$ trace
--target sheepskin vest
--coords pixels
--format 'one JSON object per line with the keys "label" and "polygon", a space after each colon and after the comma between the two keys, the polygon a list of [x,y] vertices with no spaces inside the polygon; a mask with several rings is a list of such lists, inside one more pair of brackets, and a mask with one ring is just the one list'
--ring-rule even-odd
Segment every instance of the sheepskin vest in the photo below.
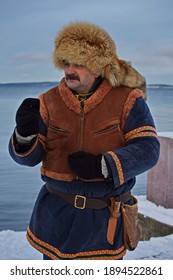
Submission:
{"label": "sheepskin vest", "polygon": [[[68,155],[78,151],[83,151],[95,154],[99,154],[105,152],[121,147],[125,145],[124,135],[122,127],[122,117],[124,105],[127,98],[132,89],[125,87],[121,87],[113,88],[105,79],[92,96],[82,103],[77,99],[66,85],[64,81],[57,87],[54,88],[43,94],[39,101],[44,103],[47,113],[42,112],[44,120],[47,126],[46,147],[46,155],[41,168],[42,174],[55,179],[60,180],[70,181],[76,178],[76,174],[71,170],[68,161]],[[47,115],[47,120],[44,116]]]}

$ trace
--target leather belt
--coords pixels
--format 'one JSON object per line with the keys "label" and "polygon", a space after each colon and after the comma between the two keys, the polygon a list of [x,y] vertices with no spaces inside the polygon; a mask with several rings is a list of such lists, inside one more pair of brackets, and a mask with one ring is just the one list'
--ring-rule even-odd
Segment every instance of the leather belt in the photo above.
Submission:
{"label": "leather belt", "polygon": [[[88,208],[95,209],[100,209],[108,207],[112,206],[111,205],[111,199],[109,198],[94,198],[86,197],[82,195],[77,195],[79,194],[73,195],[68,193],[64,193],[56,190],[52,187],[46,184],[46,187],[49,192],[55,196],[66,201],[70,204],[74,206],[75,208],[82,209]],[[115,201],[120,201],[124,203],[128,201],[130,199],[131,193],[129,190],[128,192],[127,192],[116,197],[114,197]]]}

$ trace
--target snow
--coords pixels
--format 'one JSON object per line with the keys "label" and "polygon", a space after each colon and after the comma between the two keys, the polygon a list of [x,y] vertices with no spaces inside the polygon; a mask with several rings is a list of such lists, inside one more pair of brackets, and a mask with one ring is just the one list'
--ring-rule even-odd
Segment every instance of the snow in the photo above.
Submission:
{"label": "snow", "polygon": [[[30,246],[25,237],[26,233],[24,232],[17,232],[10,230],[5,230],[0,232],[0,260],[42,260],[42,254],[35,249],[31,246]],[[132,251],[128,251],[124,259],[127,260],[173,260],[173,254],[172,250],[173,246],[173,234],[167,236],[161,237],[154,237],[147,241],[140,241],[136,250]],[[165,209],[164,207],[158,206],[151,202],[147,200],[145,196],[136,196],[138,200],[139,211],[140,213],[165,223],[173,226],[173,209]]]}
{"label": "snow", "polygon": [[173,226],[173,209],[168,208],[168,209],[165,208],[159,205],[159,206],[147,200],[146,197],[141,195],[142,196],[135,196],[138,200],[138,205],[139,213],[144,214],[142,215],[147,216],[154,219],[167,224]]}
{"label": "snow", "polygon": [[157,133],[159,137],[173,138],[173,132],[159,132]]}

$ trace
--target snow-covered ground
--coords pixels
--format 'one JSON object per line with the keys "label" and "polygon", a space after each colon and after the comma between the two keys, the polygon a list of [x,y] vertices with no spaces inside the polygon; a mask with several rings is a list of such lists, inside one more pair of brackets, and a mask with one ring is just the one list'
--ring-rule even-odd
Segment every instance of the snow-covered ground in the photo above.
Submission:
{"label": "snow-covered ground", "polygon": [[157,133],[159,137],[162,137],[173,138],[173,132],[159,132]]}
{"label": "snow-covered ground", "polygon": [[[0,234],[0,259],[3,260],[41,260],[43,255],[29,245],[25,237],[25,232],[3,231]],[[173,234],[163,237],[152,238],[148,241],[140,241],[136,250],[131,252],[127,252],[126,256],[123,258],[126,260],[173,260]]]}
{"label": "snow-covered ground", "polygon": [[[25,236],[26,232],[15,232],[10,230],[0,231],[0,260],[41,260],[43,255],[29,245],[27,241]],[[152,238],[148,241],[140,241],[135,251],[128,252],[124,258],[126,260],[173,260],[173,234],[166,236],[162,237]],[[165,223],[173,226],[173,209],[166,209],[160,206],[157,206],[153,203],[147,201],[145,196],[138,196],[137,198],[139,202],[139,211],[140,213]]]}

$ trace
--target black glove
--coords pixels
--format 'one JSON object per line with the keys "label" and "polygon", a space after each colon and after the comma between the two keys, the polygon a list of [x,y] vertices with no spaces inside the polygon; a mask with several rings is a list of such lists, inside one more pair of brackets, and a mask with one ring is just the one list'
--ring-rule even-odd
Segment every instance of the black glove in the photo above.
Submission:
{"label": "black glove", "polygon": [[17,127],[16,125],[17,131],[21,136],[26,137],[31,135],[36,134],[39,132],[39,124],[40,112],[39,114],[40,103],[39,99],[33,98],[26,98],[19,107],[16,114],[16,121]]}
{"label": "black glove", "polygon": [[69,163],[72,170],[80,177],[84,179],[91,179],[104,177],[102,173],[101,166],[101,162],[102,156],[101,154],[97,155],[92,154],[81,151],[77,152],[76,152],[68,156]]}

